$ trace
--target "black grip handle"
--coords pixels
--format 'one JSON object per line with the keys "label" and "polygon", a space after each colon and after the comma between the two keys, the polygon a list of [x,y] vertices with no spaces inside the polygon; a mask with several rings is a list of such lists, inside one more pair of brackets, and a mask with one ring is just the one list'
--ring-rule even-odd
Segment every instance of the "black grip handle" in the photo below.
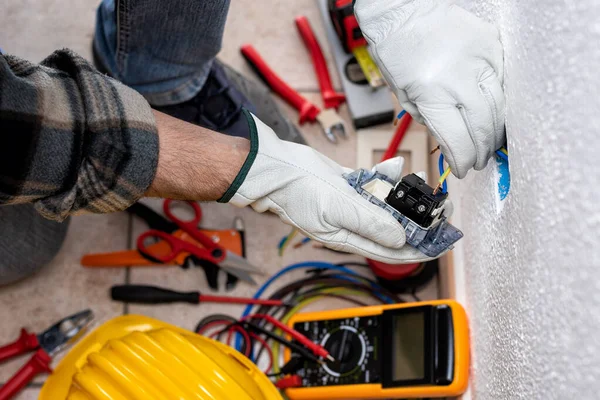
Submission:
{"label": "black grip handle", "polygon": [[144,304],[155,304],[181,302],[185,302],[195,304],[199,304],[199,292],[178,292],[154,286],[136,285],[119,285],[111,287],[111,297],[113,300],[125,302]]}

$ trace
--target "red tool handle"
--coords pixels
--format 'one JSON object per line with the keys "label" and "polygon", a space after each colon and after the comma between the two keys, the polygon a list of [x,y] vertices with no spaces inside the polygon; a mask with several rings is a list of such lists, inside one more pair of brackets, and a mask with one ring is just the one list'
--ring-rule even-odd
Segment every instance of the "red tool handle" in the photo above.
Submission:
{"label": "red tool handle", "polygon": [[[160,263],[169,263],[175,259],[181,252],[187,252],[200,258],[211,262],[217,264],[225,258],[225,252],[218,249],[210,251],[178,238],[166,232],[155,230],[150,230],[141,234],[137,240],[137,249],[141,254],[152,261]],[[170,252],[166,254],[159,254],[152,250],[146,243],[148,238],[158,239],[162,240],[168,244],[170,248]]]}
{"label": "red tool handle", "polygon": [[310,53],[316,74],[318,78],[320,88],[325,108],[337,108],[346,101],[344,93],[338,93],[333,89],[328,68],[319,43],[306,16],[297,16],[294,21],[303,40]]}
{"label": "red tool handle", "polygon": [[38,349],[27,363],[7,382],[0,388],[0,400],[8,400],[12,398],[39,374],[42,373],[51,373],[52,371],[50,367],[51,357],[42,349]]}
{"label": "red tool handle", "polygon": [[315,121],[317,116],[320,112],[319,108],[301,95],[295,90],[285,83],[267,64],[252,45],[246,44],[239,49],[246,60],[266,84],[275,92],[279,95],[289,104],[299,111],[299,125],[307,121]]}
{"label": "red tool handle", "polygon": [[390,143],[383,156],[381,162],[391,158],[395,156],[412,120],[411,114],[406,113],[402,118]]}
{"label": "red tool handle", "polygon": [[19,338],[14,342],[6,346],[0,347],[0,361],[3,361],[18,355],[26,353],[35,349],[39,346],[39,342],[36,335],[28,332],[25,328],[21,329]]}
{"label": "red tool handle", "polygon": [[282,300],[270,299],[257,299],[241,297],[222,296],[212,295],[206,295],[200,294],[198,297],[200,302],[230,303],[235,304],[249,304],[269,306],[280,306],[284,304]]}
{"label": "red tool handle", "polygon": [[212,262],[219,262],[225,259],[225,251],[223,247],[217,244],[209,237],[200,231],[198,227],[200,221],[202,217],[202,211],[198,203],[191,201],[187,201],[183,202],[191,207],[194,212],[194,219],[186,221],[180,219],[173,214],[171,210],[171,205],[174,200],[168,199],[163,202],[163,210],[166,216],[175,223],[178,227],[204,246],[211,253],[214,260],[208,260]]}

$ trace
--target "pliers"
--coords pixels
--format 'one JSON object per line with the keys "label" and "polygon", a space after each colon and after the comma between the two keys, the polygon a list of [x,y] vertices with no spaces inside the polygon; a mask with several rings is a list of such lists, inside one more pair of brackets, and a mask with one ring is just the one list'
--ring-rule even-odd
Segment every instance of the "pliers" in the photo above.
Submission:
{"label": "pliers", "polygon": [[295,22],[301,36],[310,53],[314,68],[317,75],[324,106],[324,110],[312,103],[282,80],[268,65],[253,46],[249,44],[243,45],[240,49],[242,55],[263,81],[275,92],[283,98],[286,102],[299,111],[299,122],[300,126],[307,121],[312,122],[319,122],[327,139],[333,143],[337,143],[337,136],[347,137],[345,125],[342,119],[335,110],[346,100],[344,94],[336,92],[332,86],[328,69],[320,46],[308,21],[305,17],[301,16],[296,18]]}
{"label": "pliers", "polygon": [[14,342],[0,348],[0,362],[31,351],[36,351],[29,361],[7,382],[0,389],[0,400],[9,400],[14,396],[39,374],[52,372],[50,364],[54,355],[81,337],[88,329],[93,319],[93,314],[91,310],[84,310],[59,321],[43,332],[37,335],[29,332],[23,328],[18,339]]}

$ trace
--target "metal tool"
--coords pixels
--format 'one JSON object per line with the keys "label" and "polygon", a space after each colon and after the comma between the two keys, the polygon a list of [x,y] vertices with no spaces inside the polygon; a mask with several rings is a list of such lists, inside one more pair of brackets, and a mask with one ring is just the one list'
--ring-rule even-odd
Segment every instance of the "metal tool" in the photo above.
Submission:
{"label": "metal tool", "polygon": [[116,285],[111,288],[111,298],[116,301],[143,304],[153,304],[174,303],[181,302],[193,304],[198,304],[208,302],[215,303],[248,304],[268,306],[285,306],[290,304],[279,299],[258,299],[243,297],[205,295],[198,291],[182,292],[172,290],[155,286],[141,285]]}
{"label": "metal tool", "polygon": [[289,104],[299,111],[299,124],[301,125],[307,121],[313,122],[316,121],[320,124],[325,135],[328,140],[333,143],[337,143],[337,136],[346,137],[346,130],[344,122],[334,109],[329,108],[322,110],[284,82],[268,65],[252,45],[247,44],[241,47],[240,51],[246,60],[263,81],[276,93]]}
{"label": "metal tool", "polygon": [[[194,260],[201,262],[205,261],[218,266],[225,271],[249,283],[257,284],[250,274],[261,274],[259,270],[242,257],[228,250],[201,232],[198,228],[199,223],[202,217],[201,207],[195,202],[187,201],[182,203],[189,205],[194,212],[194,217],[188,221],[181,220],[174,215],[171,210],[172,200],[168,199],[163,202],[163,210],[168,219],[174,223],[184,232],[199,243],[202,247],[188,241],[183,240],[174,235],[160,230],[152,229],[138,236],[137,245],[138,251],[146,257],[157,262],[167,263],[177,258],[183,252],[190,253]],[[167,253],[157,252],[149,245],[147,245],[148,239],[161,239],[171,247]]]}
{"label": "metal tool", "polygon": [[17,373],[0,388],[0,400],[7,400],[12,398],[39,374],[52,372],[50,364],[54,355],[80,338],[88,329],[93,319],[93,314],[91,310],[85,310],[65,318],[38,335],[28,332],[25,328],[21,329],[20,337],[14,342],[0,348],[0,363],[16,356],[30,352],[36,351],[31,358]]}

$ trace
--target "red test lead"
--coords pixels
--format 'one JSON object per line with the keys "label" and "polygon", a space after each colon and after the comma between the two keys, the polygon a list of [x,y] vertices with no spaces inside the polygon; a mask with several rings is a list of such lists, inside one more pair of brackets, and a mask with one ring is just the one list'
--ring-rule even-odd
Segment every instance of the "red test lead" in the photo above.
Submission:
{"label": "red test lead", "polygon": [[262,319],[273,325],[292,337],[295,340],[299,342],[306,347],[317,356],[324,358],[332,362],[336,361],[329,353],[325,348],[313,342],[305,336],[293,329],[284,324],[272,317],[268,315],[262,314],[254,314],[246,317],[242,319],[242,321],[250,319]]}

